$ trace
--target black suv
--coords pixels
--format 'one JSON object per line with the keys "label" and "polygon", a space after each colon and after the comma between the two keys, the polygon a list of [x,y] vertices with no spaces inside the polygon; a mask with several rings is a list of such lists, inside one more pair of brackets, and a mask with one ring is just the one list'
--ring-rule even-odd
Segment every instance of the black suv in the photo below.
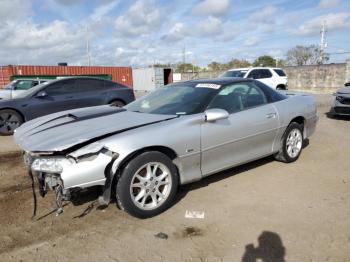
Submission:
{"label": "black suv", "polygon": [[0,135],[9,135],[13,134],[14,130],[24,122],[41,116],[57,112],[76,108],[96,106],[109,104],[120,107],[131,102],[135,99],[134,94],[132,89],[126,86],[107,80],[89,77],[69,77],[66,78],[44,83],[36,86],[28,90],[21,94],[16,98],[11,100],[4,100],[0,101]]}

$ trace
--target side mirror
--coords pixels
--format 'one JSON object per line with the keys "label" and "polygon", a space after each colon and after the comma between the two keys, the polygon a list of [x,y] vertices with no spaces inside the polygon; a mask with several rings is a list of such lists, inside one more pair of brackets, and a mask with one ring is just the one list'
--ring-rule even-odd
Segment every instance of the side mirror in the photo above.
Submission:
{"label": "side mirror", "polygon": [[348,82],[344,84],[346,85],[344,86],[349,87],[350,86],[350,82]]}
{"label": "side mirror", "polygon": [[205,120],[208,122],[214,122],[218,120],[225,119],[227,119],[229,117],[229,113],[225,110],[221,109],[217,109],[216,108],[212,109],[209,109],[205,111]]}
{"label": "side mirror", "polygon": [[47,93],[44,91],[39,91],[41,92],[37,93],[35,97],[38,98],[43,98],[47,97]]}

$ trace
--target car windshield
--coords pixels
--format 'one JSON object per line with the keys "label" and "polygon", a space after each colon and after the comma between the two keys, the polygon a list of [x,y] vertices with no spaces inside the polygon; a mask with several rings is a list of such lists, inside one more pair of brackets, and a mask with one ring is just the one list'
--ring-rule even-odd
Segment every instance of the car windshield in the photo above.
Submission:
{"label": "car windshield", "polygon": [[45,82],[41,84],[35,86],[23,92],[16,96],[16,98],[22,98],[34,95],[36,93],[41,90],[43,86],[45,86],[50,82],[48,81],[46,82]]}
{"label": "car windshield", "polygon": [[228,71],[221,75],[221,77],[244,77],[244,75],[248,72],[245,70],[231,70],[233,71]]}
{"label": "car windshield", "polygon": [[11,82],[5,86],[4,87],[3,89],[8,90],[12,90],[14,85],[17,81],[15,80]]}
{"label": "car windshield", "polygon": [[186,115],[198,113],[202,112],[206,107],[217,90],[213,88],[206,88],[194,86],[178,85],[168,85],[156,90],[148,95],[137,100],[123,107],[130,111],[144,113],[156,114],[173,115]]}

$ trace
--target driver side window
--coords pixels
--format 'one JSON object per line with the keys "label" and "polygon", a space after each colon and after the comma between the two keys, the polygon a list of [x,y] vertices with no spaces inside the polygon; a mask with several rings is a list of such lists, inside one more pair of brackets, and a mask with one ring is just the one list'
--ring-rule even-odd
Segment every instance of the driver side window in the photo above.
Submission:
{"label": "driver side window", "polygon": [[217,94],[207,108],[217,108],[226,110],[230,114],[237,112],[254,107],[256,107],[267,103],[265,96],[261,90],[252,83],[246,82],[248,83],[238,83],[224,87],[221,91]]}

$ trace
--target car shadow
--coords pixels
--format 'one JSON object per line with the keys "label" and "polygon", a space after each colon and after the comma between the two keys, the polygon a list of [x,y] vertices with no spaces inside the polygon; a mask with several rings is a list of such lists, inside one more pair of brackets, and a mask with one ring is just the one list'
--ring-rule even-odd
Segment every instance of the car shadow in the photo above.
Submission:
{"label": "car shadow", "polygon": [[271,156],[269,156],[246,164],[245,164],[232,168],[216,173],[204,178],[200,181],[191,183],[180,187],[178,192],[177,197],[173,203],[173,206],[177,204],[179,202],[186,196],[188,192],[209,186],[211,184],[239,174],[258,167],[262,166],[276,160]]}
{"label": "car shadow", "polygon": [[263,231],[258,238],[258,246],[254,248],[254,244],[247,244],[245,247],[245,251],[242,257],[242,262],[255,262],[259,261],[266,262],[285,262],[286,249],[283,245],[281,237],[276,233],[268,231]]}
{"label": "car shadow", "polygon": [[[269,163],[276,161],[273,156],[270,156],[245,164],[232,168],[225,170],[203,178],[202,180],[188,184],[180,186],[177,193],[176,197],[171,206],[174,206],[178,203],[184,198],[185,198],[188,192],[209,186],[211,184],[242,173]],[[73,218],[80,218],[85,216],[95,209],[102,209],[108,206],[99,206],[98,202],[98,198],[102,193],[102,186],[94,186],[96,187],[87,188],[73,193],[70,202],[75,206],[79,206],[89,204],[83,213]],[[112,195],[111,201],[109,205],[116,204],[115,194]],[[306,139],[303,145],[303,149],[309,145],[309,141],[310,140]]]}
{"label": "car shadow", "polygon": [[[174,201],[171,206],[175,205],[179,202],[186,196],[188,192],[205,187],[211,184],[227,178],[233,176],[269,163],[274,161],[274,157],[270,156],[262,159],[220,172],[204,178],[200,181],[185,185],[179,187],[177,195]],[[98,198],[102,193],[102,186],[96,186],[94,187],[88,188],[74,192],[72,194],[70,201],[74,206],[79,206],[88,204],[87,208],[79,215],[78,215],[73,218],[81,218],[87,215],[94,210],[103,208],[107,208],[98,205]],[[111,205],[116,202],[114,193],[112,196],[110,204]]]}
{"label": "car shadow", "polygon": [[327,118],[334,120],[346,121],[350,121],[350,116],[336,115],[335,115],[330,112],[326,112],[325,114]]}

